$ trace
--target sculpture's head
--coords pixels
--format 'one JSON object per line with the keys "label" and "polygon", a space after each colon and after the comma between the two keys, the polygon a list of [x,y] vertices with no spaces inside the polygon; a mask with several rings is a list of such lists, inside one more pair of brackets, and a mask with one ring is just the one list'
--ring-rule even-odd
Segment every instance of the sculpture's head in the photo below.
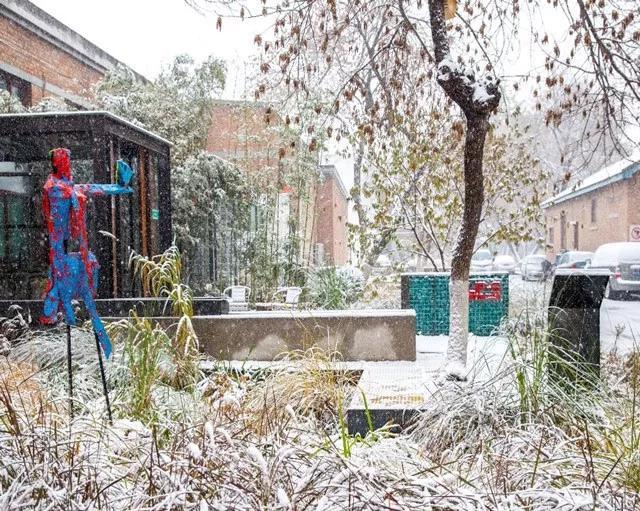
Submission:
{"label": "sculpture's head", "polygon": [[56,148],[49,152],[53,173],[56,177],[71,180],[72,176],[70,157],[70,150],[65,148]]}

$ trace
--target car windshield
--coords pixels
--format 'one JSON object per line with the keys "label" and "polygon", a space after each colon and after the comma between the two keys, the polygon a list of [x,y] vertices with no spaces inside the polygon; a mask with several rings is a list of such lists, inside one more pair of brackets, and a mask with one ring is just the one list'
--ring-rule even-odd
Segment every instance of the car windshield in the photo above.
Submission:
{"label": "car windshield", "polygon": [[546,259],[544,256],[530,256],[526,261],[526,265],[529,266],[538,267],[542,266],[543,261]]}
{"label": "car windshield", "polygon": [[492,259],[491,252],[488,250],[479,250],[474,254],[472,259],[475,261],[483,261],[490,260]]}
{"label": "car windshield", "polygon": [[571,252],[568,254],[568,258],[570,262],[585,261],[592,258],[594,253],[590,252]]}

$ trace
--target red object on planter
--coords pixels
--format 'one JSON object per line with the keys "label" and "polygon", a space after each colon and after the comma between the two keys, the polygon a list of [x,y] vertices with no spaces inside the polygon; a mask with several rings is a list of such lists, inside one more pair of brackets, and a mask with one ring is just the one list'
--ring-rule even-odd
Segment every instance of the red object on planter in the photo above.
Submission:
{"label": "red object on planter", "polygon": [[485,281],[487,280],[480,280],[476,281],[471,281],[469,289],[469,301],[500,301],[501,299],[502,286],[500,280]]}

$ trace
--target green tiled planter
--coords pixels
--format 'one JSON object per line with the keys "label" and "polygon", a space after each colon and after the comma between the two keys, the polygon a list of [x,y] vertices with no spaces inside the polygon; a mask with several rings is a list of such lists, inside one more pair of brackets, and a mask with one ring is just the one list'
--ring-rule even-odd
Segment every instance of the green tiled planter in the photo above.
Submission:
{"label": "green tiled planter", "polygon": [[[416,330],[419,335],[440,335],[449,333],[449,284],[450,274],[446,272],[428,272],[426,273],[409,273],[401,275],[401,298],[402,308],[410,308],[416,310]],[[483,336],[491,335],[508,315],[509,301],[509,275],[505,272],[484,272],[470,274],[470,288],[474,288],[476,284],[480,282],[485,284],[500,283],[500,299],[491,298],[483,300],[470,300],[469,313],[469,330],[476,335]]]}

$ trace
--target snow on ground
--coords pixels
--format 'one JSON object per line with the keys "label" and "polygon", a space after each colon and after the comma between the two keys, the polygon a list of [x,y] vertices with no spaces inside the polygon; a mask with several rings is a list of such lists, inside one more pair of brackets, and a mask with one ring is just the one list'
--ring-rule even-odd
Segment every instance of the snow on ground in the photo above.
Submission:
{"label": "snow on ground", "polygon": [[[470,334],[467,355],[467,370],[472,372],[474,379],[480,379],[494,372],[503,361],[507,352],[508,343],[506,338],[495,336],[480,337]],[[416,339],[417,363],[429,372],[436,372],[443,368],[445,362],[448,339],[448,335],[430,336],[417,335]]]}
{"label": "snow on ground", "polygon": [[634,301],[621,301],[605,299],[602,304],[600,316],[601,346],[602,351],[612,351],[616,350],[620,355],[627,354],[635,349],[640,349],[640,300]]}

